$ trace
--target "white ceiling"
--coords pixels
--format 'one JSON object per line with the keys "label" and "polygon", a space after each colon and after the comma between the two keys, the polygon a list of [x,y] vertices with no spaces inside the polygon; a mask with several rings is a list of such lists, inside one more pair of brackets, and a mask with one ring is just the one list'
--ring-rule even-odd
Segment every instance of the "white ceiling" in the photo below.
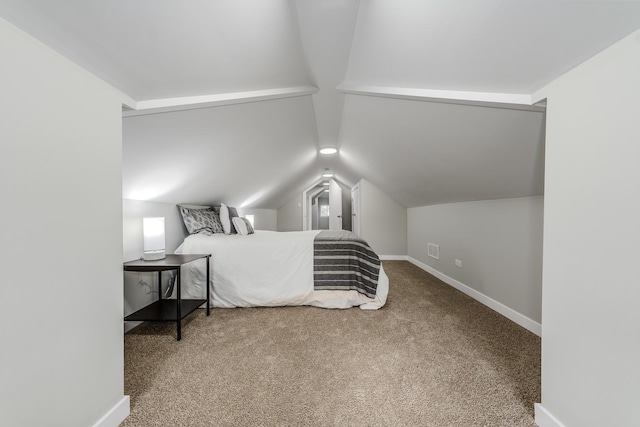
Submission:
{"label": "white ceiling", "polygon": [[249,0],[190,0],[186,3],[178,0],[56,0],[1,0],[0,14],[53,47],[136,100],[143,100],[245,91],[277,87],[304,86],[312,82],[302,49],[296,11],[288,0],[253,1]]}
{"label": "white ceiling", "polygon": [[123,120],[123,133],[126,141],[123,148],[123,197],[132,199],[203,204],[224,202],[232,206],[245,207],[263,206],[274,208],[289,201],[291,189],[289,183],[298,183],[308,175],[309,170],[319,170],[316,146],[316,132],[312,104],[309,97],[296,97],[286,99],[132,117]]}
{"label": "white ceiling", "polygon": [[436,200],[440,203],[518,197],[543,193],[544,139],[544,113],[512,109],[492,108],[445,103],[418,102],[375,97],[347,96],[340,142],[342,157],[346,166],[358,176],[363,176],[395,200],[407,207],[422,206],[425,201]]}
{"label": "white ceiling", "polygon": [[376,86],[406,87],[481,92],[514,93],[530,94],[544,85],[640,27],[640,2],[531,0],[399,0],[368,0],[362,2],[346,80]]}
{"label": "white ceiling", "polygon": [[[0,15],[138,101],[210,95],[242,98],[242,92],[275,90],[280,93],[296,92],[292,88],[315,86],[318,93],[287,98],[124,118],[124,197],[171,202],[213,203],[222,201],[247,207],[278,208],[317,180],[322,169],[331,167],[346,186],[365,178],[407,207],[459,201],[527,196],[543,193],[544,113],[538,108],[496,108],[494,103],[451,103],[445,99],[389,99],[374,88],[405,93],[432,91],[478,93],[479,98],[495,99],[494,94],[528,95],[640,27],[640,2],[624,1],[465,0],[192,0],[185,2],[174,0],[0,0]],[[341,85],[373,88],[366,95],[346,95],[335,89]],[[317,147],[339,145],[341,153],[328,158],[316,155]]]}

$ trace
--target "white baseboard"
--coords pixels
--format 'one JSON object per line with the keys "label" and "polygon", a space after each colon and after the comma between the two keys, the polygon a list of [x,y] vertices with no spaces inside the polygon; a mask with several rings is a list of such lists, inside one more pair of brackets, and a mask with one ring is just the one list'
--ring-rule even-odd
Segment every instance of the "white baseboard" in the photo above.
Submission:
{"label": "white baseboard", "polygon": [[539,403],[534,403],[535,415],[535,420],[536,424],[540,427],[565,427],[565,425],[556,418]]}
{"label": "white baseboard", "polygon": [[540,337],[543,330],[541,324],[521,314],[499,302],[458,281],[442,273],[428,265],[417,260],[411,257],[407,257],[408,261],[431,274],[446,283],[473,298],[521,326]]}
{"label": "white baseboard", "polygon": [[130,412],[130,397],[126,395],[112,408],[99,420],[92,427],[117,427],[129,416]]}
{"label": "white baseboard", "polygon": [[131,330],[145,322],[139,321],[125,321],[124,324],[124,331],[125,335],[127,333]]}
{"label": "white baseboard", "polygon": [[408,260],[408,256],[406,255],[379,255],[380,260],[399,260],[406,261]]}

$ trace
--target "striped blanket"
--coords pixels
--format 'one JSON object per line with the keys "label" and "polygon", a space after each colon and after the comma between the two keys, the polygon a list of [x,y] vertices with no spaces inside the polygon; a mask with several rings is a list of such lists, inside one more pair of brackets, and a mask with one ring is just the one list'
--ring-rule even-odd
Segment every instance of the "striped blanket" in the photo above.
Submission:
{"label": "striped blanket", "polygon": [[338,231],[324,230],[315,236],[314,245],[314,290],[354,290],[371,298],[375,298],[380,267],[380,260],[378,256],[370,247],[367,242],[351,232],[342,230]]}

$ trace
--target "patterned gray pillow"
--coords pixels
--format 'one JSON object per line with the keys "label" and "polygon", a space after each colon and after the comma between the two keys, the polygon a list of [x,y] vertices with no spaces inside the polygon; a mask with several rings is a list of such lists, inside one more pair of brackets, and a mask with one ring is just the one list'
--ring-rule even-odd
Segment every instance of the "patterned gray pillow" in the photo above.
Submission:
{"label": "patterned gray pillow", "polygon": [[179,206],[180,211],[186,228],[189,234],[194,234],[201,233],[205,234],[222,233],[223,231],[219,216],[215,211],[208,209],[192,209],[181,206]]}

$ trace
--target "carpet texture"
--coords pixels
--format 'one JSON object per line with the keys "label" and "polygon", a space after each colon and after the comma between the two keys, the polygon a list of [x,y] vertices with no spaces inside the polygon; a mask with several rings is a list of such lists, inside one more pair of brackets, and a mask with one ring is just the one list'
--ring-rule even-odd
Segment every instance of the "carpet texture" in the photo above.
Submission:
{"label": "carpet texture", "polygon": [[406,261],[385,261],[383,265],[390,279],[390,290],[387,305],[379,311],[347,310],[330,310],[308,307],[213,309],[210,318],[200,309],[183,321],[183,341],[175,341],[175,323],[145,323],[125,335],[125,393],[131,397],[131,414],[122,427],[171,426],[247,426],[298,425],[323,426],[534,426],[533,404],[540,401],[540,341],[538,337]]}

